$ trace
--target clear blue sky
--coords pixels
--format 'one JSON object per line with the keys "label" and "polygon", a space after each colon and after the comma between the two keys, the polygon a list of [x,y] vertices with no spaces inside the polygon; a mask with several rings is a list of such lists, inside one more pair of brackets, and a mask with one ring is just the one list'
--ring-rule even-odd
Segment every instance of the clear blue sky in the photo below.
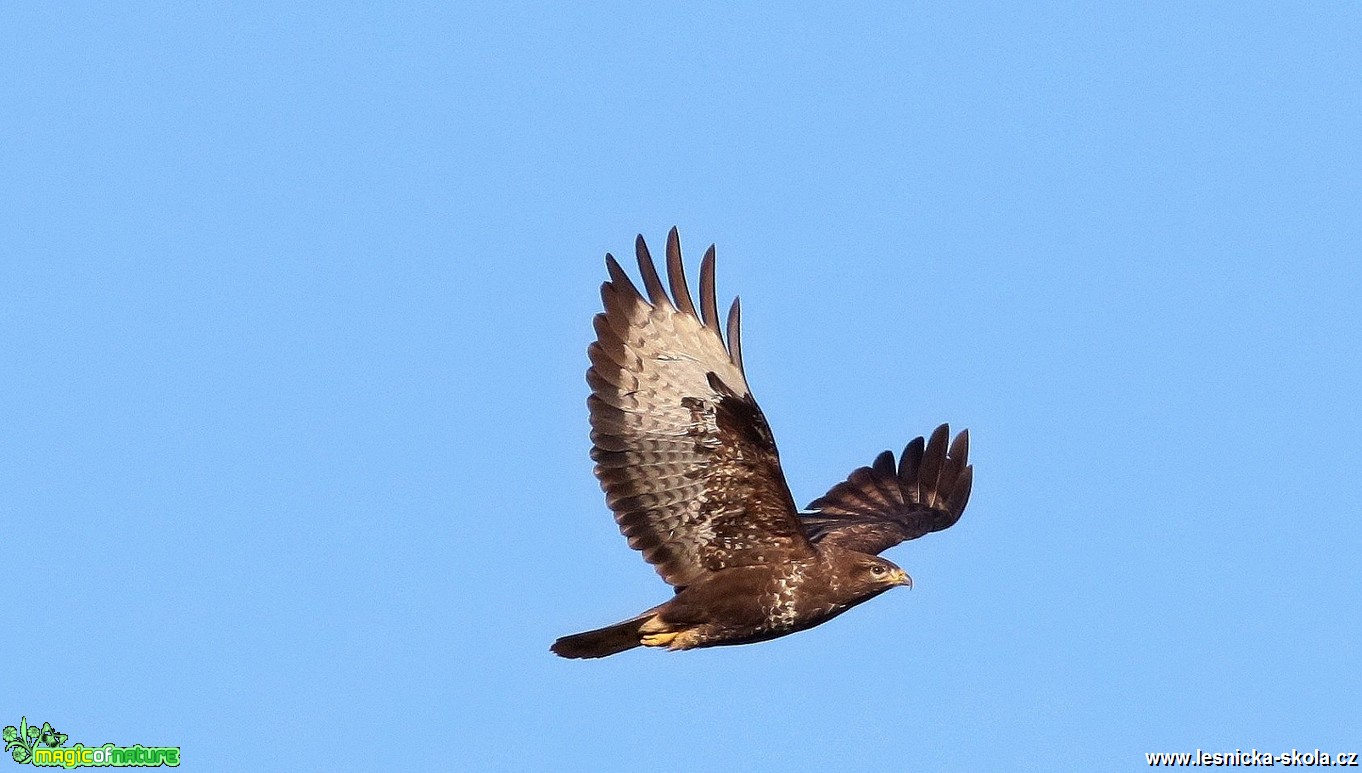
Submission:
{"label": "clear blue sky", "polygon": [[[1138,770],[1146,750],[1362,750],[1359,460],[1362,302],[1362,7],[1355,3],[905,4],[874,8],[593,5],[130,3],[67,8],[25,1],[0,7],[0,580],[6,592],[0,724],[48,720],[75,742],[182,745],[186,769],[791,770]],[[555,636],[615,621],[664,599],[669,591],[617,533],[590,469],[583,375],[606,251],[627,255],[638,231],[657,244],[675,223],[691,262],[718,243],[720,296],[743,295],[747,367],[801,504],[884,450],[947,421],[971,429],[977,484],[957,526],[890,552],[918,581],[814,630],[762,645],[569,663],[547,652]]]}

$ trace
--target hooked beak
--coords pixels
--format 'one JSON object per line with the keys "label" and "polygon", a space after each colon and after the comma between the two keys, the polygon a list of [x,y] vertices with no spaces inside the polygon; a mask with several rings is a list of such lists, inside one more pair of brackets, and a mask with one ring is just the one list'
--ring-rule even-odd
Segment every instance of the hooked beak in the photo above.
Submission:
{"label": "hooked beak", "polygon": [[900,585],[905,586],[911,589],[913,582],[912,578],[906,572],[899,568],[892,577],[893,585]]}

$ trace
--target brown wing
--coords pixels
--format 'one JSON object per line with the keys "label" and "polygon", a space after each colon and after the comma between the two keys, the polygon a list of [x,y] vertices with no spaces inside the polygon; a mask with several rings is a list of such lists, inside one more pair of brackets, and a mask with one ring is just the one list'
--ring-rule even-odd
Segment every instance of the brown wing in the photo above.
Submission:
{"label": "brown wing", "polygon": [[594,318],[597,340],[588,349],[592,365],[587,374],[595,471],[623,534],[668,583],[683,588],[712,571],[733,566],[775,563],[813,554],[780,467],[777,451],[766,420],[751,395],[741,366],[739,305],[735,299],[727,319],[728,346],[720,331],[714,288],[714,252],[712,246],[701,263],[700,310],[696,310],[683,273],[677,230],[673,227],[667,241],[667,266],[671,295],[664,288],[641,235],[636,242],[637,257],[648,298],[642,296],[610,254],[606,258],[611,280],[601,287],[605,311]]}
{"label": "brown wing", "polygon": [[968,430],[962,431],[948,447],[949,427],[943,424],[933,432],[928,442],[919,436],[907,445],[896,467],[892,452],[882,452],[872,466],[859,468],[808,507],[812,512],[800,516],[812,541],[821,545],[832,544],[860,552],[876,554],[903,541],[947,528],[958,521],[968,501],[972,484],[972,466],[968,464]]}

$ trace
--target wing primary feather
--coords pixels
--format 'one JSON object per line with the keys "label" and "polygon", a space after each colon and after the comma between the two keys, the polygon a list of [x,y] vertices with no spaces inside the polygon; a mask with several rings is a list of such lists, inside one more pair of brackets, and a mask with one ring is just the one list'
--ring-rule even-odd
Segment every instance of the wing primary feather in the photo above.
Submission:
{"label": "wing primary feather", "polygon": [[954,489],[958,483],[961,471],[967,462],[968,446],[968,430],[963,430],[952,442],[948,451],[945,463],[940,473],[937,489],[937,501],[940,506],[945,507],[952,497]]}
{"label": "wing primary feather", "polygon": [[951,513],[958,515],[963,512],[968,502],[972,488],[973,468],[970,464],[962,471],[953,488],[948,508]]}
{"label": "wing primary feather", "polygon": [[882,452],[877,456],[872,465],[873,469],[882,476],[895,476],[894,456],[891,451],[886,450]]}
{"label": "wing primary feather", "polygon": [[921,467],[924,453],[924,438],[919,436],[906,445],[899,463],[899,473],[900,485],[903,490],[906,501],[916,502],[920,501],[919,495],[918,474]]}
{"label": "wing primary feather", "polygon": [[741,347],[740,318],[741,314],[739,298],[735,297],[734,301],[729,311],[727,323],[728,346],[731,358],[738,369],[745,376],[745,370],[743,364]]}
{"label": "wing primary feather", "polygon": [[671,306],[670,301],[662,284],[642,234],[637,236],[635,245],[637,261],[639,266],[640,272],[651,301],[654,306]]}
{"label": "wing primary feather", "polygon": [[607,252],[606,257],[607,268],[612,281],[603,285],[603,299],[608,303],[609,298],[605,298],[604,287],[613,284],[617,290],[630,294],[634,299],[643,300],[636,287],[611,254]]}
{"label": "wing primary feather", "polygon": [[936,428],[931,435],[927,443],[920,472],[919,489],[923,503],[929,506],[936,506],[936,490],[946,455],[946,444],[949,432],[949,425],[943,424]]}
{"label": "wing primary feather", "polygon": [[701,264],[700,286],[702,322],[722,338],[719,323],[717,308],[715,281],[715,248],[712,244],[704,255]]}
{"label": "wing primary feather", "polygon": [[958,458],[963,466],[968,463],[969,438],[969,431],[966,429],[960,432],[953,441],[949,450],[949,455],[953,458]]}
{"label": "wing primary feather", "polygon": [[893,453],[886,450],[877,456],[872,465],[872,469],[875,474],[873,478],[876,486],[886,499],[897,504],[904,504],[904,499],[902,490],[897,478]]}
{"label": "wing primary feather", "polygon": [[698,317],[686,279],[679,241],[679,234],[677,228],[673,227],[668,234],[666,246],[666,259],[668,278],[672,294],[675,300],[676,305],[680,311]]}

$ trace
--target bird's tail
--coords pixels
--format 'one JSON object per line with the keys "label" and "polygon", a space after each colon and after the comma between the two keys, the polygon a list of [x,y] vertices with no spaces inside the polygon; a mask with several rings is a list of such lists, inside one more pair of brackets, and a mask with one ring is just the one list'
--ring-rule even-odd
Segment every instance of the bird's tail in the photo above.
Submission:
{"label": "bird's tail", "polygon": [[561,657],[575,659],[604,657],[641,646],[641,626],[654,616],[655,609],[628,620],[607,627],[558,638],[550,650]]}

